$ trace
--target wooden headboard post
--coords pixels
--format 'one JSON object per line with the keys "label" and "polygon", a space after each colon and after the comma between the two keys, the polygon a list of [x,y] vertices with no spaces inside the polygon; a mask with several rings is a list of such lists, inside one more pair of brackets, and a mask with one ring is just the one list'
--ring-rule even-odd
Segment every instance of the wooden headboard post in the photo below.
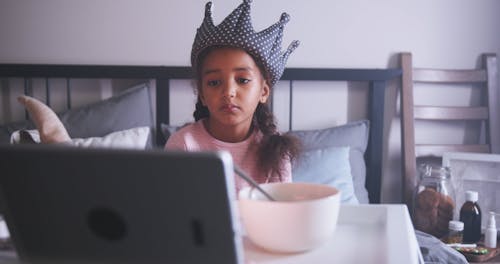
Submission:
{"label": "wooden headboard post", "polygon": [[165,137],[163,135],[161,131],[161,124],[170,124],[170,80],[177,79],[192,79],[193,75],[190,67],[168,67],[162,66],[158,68],[159,72],[155,74],[156,86],[156,141],[157,145],[162,146],[166,143]]}
{"label": "wooden headboard post", "polygon": [[[55,65],[33,64],[0,64],[0,78],[68,78],[120,79],[150,79],[156,81],[156,144],[161,146],[166,142],[161,132],[161,123],[170,124],[170,80],[177,79],[192,79],[193,75],[190,67],[150,66],[127,66],[105,65]],[[365,154],[365,160],[367,164],[366,181],[365,186],[368,190],[370,203],[380,203],[382,171],[383,138],[384,118],[384,104],[386,85],[387,81],[400,77],[403,72],[399,69],[325,69],[303,68],[287,68],[281,79],[290,82],[291,93],[293,89],[293,81],[350,81],[369,82],[369,106],[370,136],[367,150]]]}

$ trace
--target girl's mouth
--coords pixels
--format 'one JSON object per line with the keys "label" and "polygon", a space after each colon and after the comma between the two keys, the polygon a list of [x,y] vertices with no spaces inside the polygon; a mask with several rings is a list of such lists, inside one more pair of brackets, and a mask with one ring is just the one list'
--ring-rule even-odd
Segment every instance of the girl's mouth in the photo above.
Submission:
{"label": "girl's mouth", "polygon": [[220,109],[224,112],[232,113],[239,109],[240,108],[233,104],[224,104]]}

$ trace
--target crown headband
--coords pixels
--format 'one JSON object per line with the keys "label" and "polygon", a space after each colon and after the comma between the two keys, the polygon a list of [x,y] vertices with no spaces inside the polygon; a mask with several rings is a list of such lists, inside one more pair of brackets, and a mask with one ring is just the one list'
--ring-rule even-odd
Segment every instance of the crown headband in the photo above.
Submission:
{"label": "crown headband", "polygon": [[207,48],[214,46],[228,46],[240,48],[249,53],[264,69],[269,75],[271,86],[277,83],[283,73],[288,57],[299,45],[299,41],[293,41],[286,50],[282,51],[281,46],[283,35],[284,26],[290,20],[290,16],[285,13],[282,14],[280,20],[266,29],[259,32],[255,32],[251,23],[250,12],[250,8],[251,0],[243,0],[243,2],[217,26],[214,25],[211,10],[212,2],[208,2],[205,7],[205,16],[201,25],[197,30],[192,49],[191,56],[191,63],[194,69],[196,69],[199,55]]}

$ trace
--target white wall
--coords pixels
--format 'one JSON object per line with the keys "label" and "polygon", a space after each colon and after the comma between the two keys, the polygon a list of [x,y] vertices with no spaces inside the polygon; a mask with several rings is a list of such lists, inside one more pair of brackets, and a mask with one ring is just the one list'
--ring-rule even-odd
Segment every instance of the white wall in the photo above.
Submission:
{"label": "white wall", "polygon": [[[259,30],[279,19],[282,10],[290,13],[292,19],[287,26],[285,36],[285,46],[293,39],[301,39],[301,45],[290,58],[288,66],[297,67],[374,68],[398,67],[396,54],[402,50],[414,53],[414,66],[466,68],[476,67],[479,54],[485,52],[500,53],[500,15],[500,0],[473,1],[469,0],[315,0],[254,0],[253,9],[254,27]],[[188,65],[191,45],[197,27],[202,21],[205,0],[119,0],[43,0],[0,0],[0,63],[64,63],[89,64],[181,65]],[[393,82],[387,101],[388,116],[395,115],[394,121],[387,124],[387,145],[383,201],[396,202],[400,200],[400,156],[399,123],[397,117],[397,94],[398,82]],[[214,16],[217,23],[241,1],[233,0],[214,0]],[[354,116],[348,112],[336,118],[332,123],[342,123]],[[467,94],[442,99],[464,101]],[[364,112],[356,108],[357,103],[348,107],[350,112]],[[306,126],[325,126],[320,122]],[[339,95],[340,99],[348,97]]]}

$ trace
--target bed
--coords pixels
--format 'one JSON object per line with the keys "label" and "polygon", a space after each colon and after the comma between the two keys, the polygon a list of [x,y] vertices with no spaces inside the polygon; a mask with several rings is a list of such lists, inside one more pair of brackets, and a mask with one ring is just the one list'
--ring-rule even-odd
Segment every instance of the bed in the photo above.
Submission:
{"label": "bed", "polygon": [[[364,188],[366,192],[366,197],[358,202],[367,203],[380,203],[382,171],[384,116],[384,100],[388,81],[399,78],[401,74],[401,69],[334,69],[288,68],[284,73],[279,85],[287,87],[289,95],[289,112],[288,130],[303,140],[306,151],[315,150],[324,146],[340,147],[346,145],[350,146],[348,159],[353,173],[363,174],[357,178],[353,174],[356,196],[359,192],[356,188]],[[72,138],[77,137],[101,136],[114,130],[123,129],[141,125],[151,127],[152,131],[148,140],[150,147],[162,147],[168,135],[176,127],[171,125],[172,102],[177,98],[172,98],[171,85],[176,80],[189,80],[193,76],[190,67],[157,66],[118,66],[96,65],[53,65],[31,64],[0,64],[0,76],[2,93],[7,93],[11,84],[10,79],[17,79],[23,87],[23,93],[34,96],[32,87],[34,82],[42,83],[37,86],[42,86],[44,101],[49,106],[56,91],[51,92],[52,79],[57,79],[65,83],[65,92],[68,98],[66,107],[70,113],[60,115]],[[338,81],[357,82],[367,83],[369,91],[367,121],[350,122],[346,124],[325,129],[309,130],[294,130],[292,119],[294,109],[293,104],[293,97],[297,89],[302,89],[295,84],[303,81],[322,82]],[[141,111],[147,114],[134,117],[139,120],[132,124],[118,124],[118,127],[110,127],[92,134],[79,133],[91,127],[96,127],[96,123],[86,124],[78,118],[86,119],[90,116],[99,116],[109,121],[102,126],[112,126],[113,120],[120,119],[123,115],[109,115],[94,113],[88,108],[73,110],[70,95],[72,89],[73,80],[88,79],[139,79],[148,80],[147,86],[153,85],[156,89],[148,89],[148,95],[153,111],[149,116],[147,108]],[[6,135],[17,129],[33,128],[33,124],[24,121],[14,123],[8,122],[0,125],[0,129]],[[132,113],[138,113],[140,106],[133,107],[125,105],[123,109],[133,109]],[[356,186],[356,181],[362,180],[361,186]],[[90,105],[103,107],[98,102]],[[5,143],[5,138],[0,137],[0,142]],[[354,161],[356,154],[361,161]],[[72,121],[76,126],[69,126]],[[309,166],[317,167],[316,163]],[[313,152],[310,157],[316,157]],[[356,147],[358,154],[354,153]]]}

